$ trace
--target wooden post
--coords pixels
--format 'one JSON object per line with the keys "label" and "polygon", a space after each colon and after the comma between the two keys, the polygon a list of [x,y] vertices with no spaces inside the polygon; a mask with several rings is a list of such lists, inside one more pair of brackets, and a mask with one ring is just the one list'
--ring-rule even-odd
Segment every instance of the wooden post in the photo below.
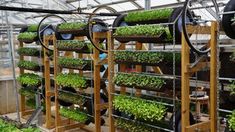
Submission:
{"label": "wooden post", "polygon": [[210,118],[211,122],[210,126],[211,132],[216,132],[217,130],[217,97],[217,64],[218,63],[217,60],[217,26],[218,28],[217,22],[212,22],[211,27],[211,39],[210,43],[211,48],[210,67],[210,108]]}
{"label": "wooden post", "polygon": [[108,67],[109,65],[108,72],[108,76],[109,74],[108,79],[109,83],[108,84],[109,100],[109,124],[110,124],[109,128],[109,132],[115,132],[115,129],[114,120],[112,116],[113,106],[112,108],[113,94],[115,91],[115,86],[113,82],[114,66],[114,62],[113,57],[114,57],[112,49],[113,51],[114,47],[114,40],[112,35],[112,31],[109,31],[108,34],[107,38],[108,44]]}
{"label": "wooden post", "polygon": [[[52,122],[51,115],[51,98],[50,85],[51,87],[50,78],[50,62],[49,58],[46,53],[47,53],[47,49],[45,47],[44,50],[44,70],[45,84],[45,88],[46,102],[45,100],[46,104],[46,128],[51,128],[52,124],[50,123]],[[51,38],[51,36],[45,36],[44,41],[44,45],[45,43],[47,47],[49,45],[49,41]]]}
{"label": "wooden post", "polygon": [[[100,59],[99,58],[99,52],[95,47],[93,50],[94,66],[94,102],[95,114],[94,118],[95,116],[95,131],[97,132],[101,132],[101,120],[100,109],[97,109],[99,104],[100,104],[100,65],[98,63]],[[97,39],[98,37],[98,33],[94,33],[93,36],[93,41],[98,47],[99,45],[99,39]]]}
{"label": "wooden post", "polygon": [[190,57],[189,53],[189,49],[188,44],[187,44],[184,36],[182,32],[182,40],[181,57],[181,77],[182,75],[181,82],[181,118],[182,132],[187,132],[186,129],[186,127],[190,125],[189,114],[189,105],[190,101],[189,96],[189,77],[190,77],[188,72],[189,58]]}
{"label": "wooden post", "polygon": [[[142,50],[142,46],[143,44],[139,42],[136,42],[136,50]],[[136,65],[136,72],[141,73],[142,71],[142,65]],[[141,94],[141,89],[136,89],[136,96],[140,96]]]}

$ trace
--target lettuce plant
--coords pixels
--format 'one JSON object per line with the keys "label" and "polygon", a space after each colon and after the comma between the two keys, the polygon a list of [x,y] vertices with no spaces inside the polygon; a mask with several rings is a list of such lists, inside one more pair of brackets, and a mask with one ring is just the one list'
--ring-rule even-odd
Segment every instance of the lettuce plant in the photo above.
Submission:
{"label": "lettuce plant", "polygon": [[228,88],[230,89],[230,95],[235,95],[235,81],[231,81],[231,85],[230,83]]}
{"label": "lettuce plant", "polygon": [[34,41],[37,36],[37,33],[33,32],[22,32],[24,33],[20,33],[18,36],[18,40],[23,41],[25,40]]}
{"label": "lettuce plant", "polygon": [[35,62],[30,61],[20,60],[18,64],[18,67],[21,68],[27,69],[30,70],[36,70],[40,68],[39,64]]}
{"label": "lettuce plant", "polygon": [[30,48],[24,47],[20,47],[17,51],[17,52],[19,55],[28,56],[39,56],[40,54],[40,50],[39,50],[36,48]]}
{"label": "lettuce plant", "polygon": [[[173,60],[173,53],[162,52],[158,52],[140,51],[116,51],[114,54],[114,61],[119,62],[119,63],[122,62],[139,63],[146,63],[152,65],[157,64],[162,62],[166,63],[167,62],[172,62]],[[175,59],[176,63],[180,63],[180,60],[181,58],[179,53],[176,53],[176,55]]]}
{"label": "lettuce plant", "polygon": [[75,104],[80,104],[84,102],[85,100],[86,99],[78,95],[75,94],[77,93],[71,93],[67,92],[59,91],[58,99],[59,97],[59,99],[64,101],[67,102]]}
{"label": "lettuce plant", "polygon": [[113,105],[115,109],[116,110],[120,110],[118,111],[123,112],[129,115],[132,115],[137,119],[154,122],[152,121],[159,121],[163,119],[167,109],[166,108],[163,104],[139,98],[127,96],[125,95],[117,95],[119,96],[115,96],[113,101]]}
{"label": "lettuce plant", "polygon": [[113,80],[114,80],[114,83],[119,86],[125,86],[134,87],[149,88],[156,89],[160,89],[165,83],[164,79],[163,79],[159,77],[146,75],[131,73],[132,74],[124,73],[117,73]]}
{"label": "lettuce plant", "polygon": [[235,131],[235,111],[233,111],[231,115],[228,116],[228,120],[229,130],[231,131]]}
{"label": "lettuce plant", "polygon": [[169,19],[169,18],[171,15],[173,11],[173,9],[171,8],[166,8],[164,9],[150,10],[146,11],[142,11],[132,12],[128,13],[126,17],[123,19],[127,22],[134,22],[147,21],[151,20],[164,19]]}
{"label": "lettuce plant", "polygon": [[76,58],[70,58],[64,57],[60,57],[58,60],[58,64],[60,67],[75,68],[83,69],[85,66],[90,66],[91,68],[92,64],[92,60],[88,60]]}
{"label": "lettuce plant", "polygon": [[33,25],[29,25],[27,31],[28,32],[37,32],[38,26],[40,25],[36,24],[31,24]]}
{"label": "lettuce plant", "polygon": [[36,93],[34,90],[27,88],[21,88],[20,90],[19,88],[19,93],[22,95],[26,96],[30,98],[34,98]]}
{"label": "lettuce plant", "polygon": [[62,116],[72,119],[81,123],[84,123],[90,118],[87,116],[88,115],[78,110],[74,109],[64,108],[65,107],[61,108],[60,109],[59,111]]}
{"label": "lettuce plant", "polygon": [[37,86],[41,84],[41,82],[42,78],[38,75],[33,73],[23,73],[25,74],[21,74],[18,78],[17,76],[17,80],[23,85],[30,86]]}
{"label": "lettuce plant", "polygon": [[64,87],[82,88],[83,89],[87,88],[88,86],[86,79],[77,73],[66,73],[64,74],[60,73],[56,78],[56,83],[61,86]]}
{"label": "lettuce plant", "polygon": [[58,30],[62,31],[65,30],[80,30],[86,27],[87,25],[87,23],[76,22],[72,22],[70,23],[62,23],[58,26]]}
{"label": "lettuce plant", "polygon": [[172,36],[171,35],[168,27],[166,27],[158,25],[139,25],[135,26],[128,26],[118,27],[115,31],[114,36],[124,36],[122,37],[129,36],[143,36],[154,37],[154,36],[158,37],[163,34],[165,33],[166,34],[166,38],[165,39],[169,41],[172,40]]}

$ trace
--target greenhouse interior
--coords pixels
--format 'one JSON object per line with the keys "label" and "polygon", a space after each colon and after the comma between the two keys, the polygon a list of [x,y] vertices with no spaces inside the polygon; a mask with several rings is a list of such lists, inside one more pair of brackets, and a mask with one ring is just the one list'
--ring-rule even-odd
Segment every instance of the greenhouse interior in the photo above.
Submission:
{"label": "greenhouse interior", "polygon": [[235,132],[235,0],[0,0],[0,7],[0,132]]}

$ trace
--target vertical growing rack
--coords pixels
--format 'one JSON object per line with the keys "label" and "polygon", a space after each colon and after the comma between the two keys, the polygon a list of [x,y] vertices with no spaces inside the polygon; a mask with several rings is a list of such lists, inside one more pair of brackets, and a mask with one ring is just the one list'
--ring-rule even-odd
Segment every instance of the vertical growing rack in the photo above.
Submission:
{"label": "vertical growing rack", "polygon": [[[70,117],[65,117],[68,119],[62,119],[64,115],[60,114],[60,110],[63,109],[60,105],[59,101],[60,91],[64,92],[63,90],[59,89],[59,85],[55,82],[55,107],[56,113],[55,117],[56,121],[56,131],[58,132],[66,130],[78,128],[87,130],[88,131],[92,131],[101,132],[101,112],[103,109],[107,109],[108,105],[108,104],[100,102],[101,98],[100,92],[101,86],[101,85],[105,85],[102,81],[100,75],[101,70],[101,66],[107,62],[106,58],[105,60],[100,61],[99,56],[99,51],[94,48],[93,47],[91,52],[87,52],[88,45],[84,41],[84,45],[85,46],[80,49],[64,49],[58,48],[58,44],[59,40],[54,40],[55,41],[54,54],[54,66],[55,66],[54,70],[55,80],[60,75],[62,75],[58,73],[62,72],[63,68],[69,69],[70,74],[71,73],[75,73],[77,77],[79,76],[83,78],[84,79],[86,73],[82,72],[85,71],[90,71],[94,77],[94,78],[89,81],[87,77],[85,78],[86,82],[89,86],[89,89],[87,85],[86,88],[88,89],[83,89],[79,88],[73,95],[84,99],[83,102],[90,102],[92,108],[86,108],[86,110],[83,109],[83,117],[85,113],[87,118],[86,118],[85,122],[80,122],[77,120]],[[66,51],[65,55],[69,55],[70,58],[76,58],[82,60],[84,60],[85,54],[93,54],[90,61],[93,62],[89,65],[86,65],[86,67],[81,68],[77,67],[63,67],[59,66],[59,58],[60,54],[58,53],[61,51]],[[93,39],[95,43],[95,44],[99,45],[99,40],[102,38],[106,38],[106,32],[101,32],[103,33],[94,33],[93,35]],[[90,130],[85,128],[86,124],[89,124],[93,119],[95,124],[95,128],[94,130]],[[79,36],[79,38],[75,38],[75,41],[79,40],[83,42],[85,36]],[[72,55],[75,50],[77,52],[76,57],[72,57]],[[84,107],[84,103],[79,103],[81,104],[76,104],[78,105],[82,108]],[[72,108],[74,112],[74,105],[70,105],[70,111]],[[76,74],[74,70],[80,71]],[[77,103],[73,103],[71,104],[75,104]],[[81,113],[81,109],[79,110]],[[88,112],[90,109],[90,113]],[[91,88],[93,87],[94,89]]]}
{"label": "vertical growing rack", "polygon": [[[174,46],[176,41],[170,41],[166,40],[160,36],[147,37],[143,35],[141,36],[119,36],[111,31],[108,34],[108,51],[109,57],[108,61],[109,69],[109,108],[110,132],[114,132],[116,128],[121,126],[115,127],[115,120],[123,120],[120,124],[127,123],[127,126],[132,127],[136,127],[131,129],[142,130],[156,131],[161,130],[170,131],[174,131],[173,123],[175,112],[175,103],[175,92],[175,88],[174,84],[175,78],[176,80],[174,70],[171,74],[174,76],[162,75],[164,74],[159,66],[166,62],[159,62],[151,63],[150,59],[151,57],[139,61],[139,59],[134,60],[137,56],[141,57],[145,54],[153,54],[161,56],[160,53],[166,53],[171,55],[171,58],[166,59],[162,56],[163,61],[174,61],[175,55],[175,51],[174,47],[170,50],[150,50],[144,49],[144,43],[151,43],[160,44],[173,43]],[[134,105],[127,106],[132,103],[130,102],[135,102],[135,106],[136,105],[143,103],[140,107],[150,105],[154,107],[159,110],[162,108],[166,115],[161,116],[165,117],[154,121],[156,121],[154,125],[149,122],[151,122],[149,117],[145,119],[139,117],[138,119],[138,114],[134,113],[134,111],[130,112],[132,108],[131,107],[135,107]],[[162,97],[160,96],[163,91],[159,90],[162,87],[170,89],[168,97],[170,97],[170,105],[169,102],[161,102]],[[162,83],[158,87],[156,83],[152,86],[148,85],[150,82],[148,84],[142,85],[142,81],[143,83],[148,78],[155,81],[157,80]],[[121,41],[133,41],[135,46],[135,50],[126,50],[127,43]],[[155,98],[153,102],[151,99],[145,97],[147,94],[143,94],[143,90],[157,92],[153,95],[151,97]],[[135,66],[135,71],[131,73],[127,73],[126,67],[128,66],[126,64]],[[143,66],[151,66],[154,72],[155,73],[148,73],[143,70]],[[171,111],[172,115],[170,121],[165,121],[167,113]],[[120,41],[118,48],[115,49],[114,42],[115,39]],[[151,111],[151,109],[145,111],[138,111],[139,114],[144,113],[149,113],[146,111]],[[139,80],[139,78],[146,78],[139,82],[134,82],[135,80]],[[115,70],[115,65],[119,65],[119,70]],[[120,129],[128,131],[128,128],[122,128]],[[120,90],[116,89],[116,85],[120,87]],[[133,108],[134,110],[141,109],[136,106],[138,108]],[[127,53],[131,53],[131,55],[121,53]],[[174,67],[175,67],[175,63],[171,63]],[[124,57],[120,59],[119,55]],[[123,100],[127,100],[127,102],[122,102]],[[164,85],[162,81],[166,81]],[[119,58],[119,61],[114,59]],[[129,79],[131,78],[135,78],[136,75],[136,79]],[[131,82],[125,82],[126,80]],[[169,126],[171,122],[172,126]],[[129,91],[126,89],[129,88]],[[132,92],[135,90],[135,93]],[[166,108],[168,109],[166,112]],[[138,120],[134,120],[137,118]],[[118,71],[118,73],[115,72]]]}

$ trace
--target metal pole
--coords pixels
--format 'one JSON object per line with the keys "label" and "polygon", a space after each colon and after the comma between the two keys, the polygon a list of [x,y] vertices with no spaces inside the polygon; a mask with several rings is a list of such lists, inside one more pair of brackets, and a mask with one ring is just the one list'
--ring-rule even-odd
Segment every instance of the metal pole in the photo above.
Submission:
{"label": "metal pole", "polygon": [[151,0],[145,0],[145,10],[150,10],[151,8]]}
{"label": "metal pole", "polygon": [[[21,122],[20,121],[20,117],[19,108],[19,103],[18,90],[16,86],[16,77],[15,64],[15,60],[14,49],[13,40],[13,36],[12,29],[13,31],[12,25],[10,25],[10,29],[7,30],[8,36],[8,42],[10,51],[11,59],[12,66],[13,78],[13,86],[15,89],[16,105],[17,117],[17,121]],[[5,11],[6,17],[6,21],[8,26],[9,24],[8,17],[8,13],[6,12]]]}

